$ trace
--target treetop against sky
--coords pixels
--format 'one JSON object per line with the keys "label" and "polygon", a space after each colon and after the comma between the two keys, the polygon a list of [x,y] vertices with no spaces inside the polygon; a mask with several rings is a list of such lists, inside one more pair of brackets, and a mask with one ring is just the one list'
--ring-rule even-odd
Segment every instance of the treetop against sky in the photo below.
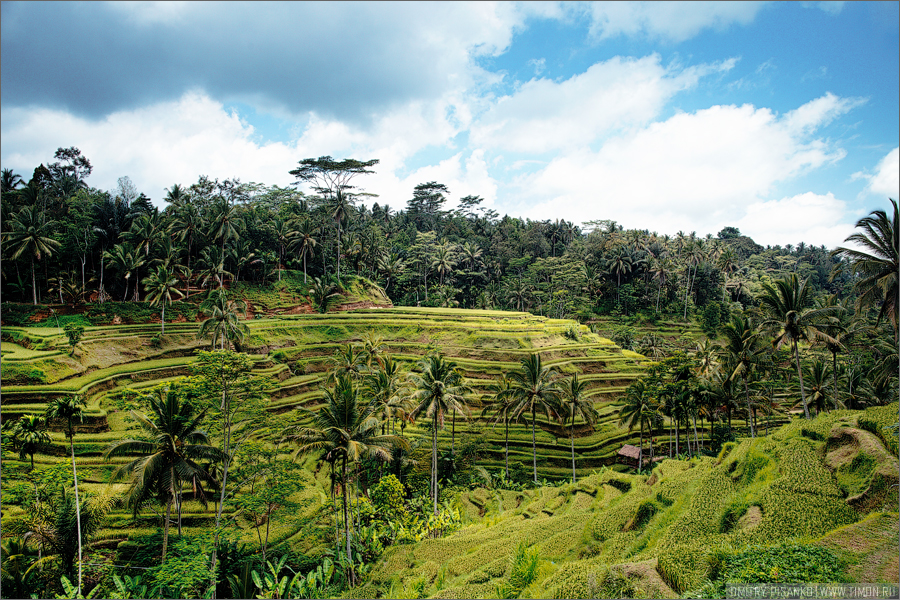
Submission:
{"label": "treetop against sky", "polygon": [[627,227],[707,233],[731,224],[763,244],[811,243],[839,246],[858,218],[900,194],[898,152],[900,67],[897,2],[549,3],[38,3],[2,3],[2,165],[28,178],[36,165],[49,163],[57,147],[78,146],[96,167],[88,184],[110,190],[126,174],[160,206],[168,186],[193,183],[199,175],[288,186],[300,159],[327,155],[381,161],[361,185],[380,203],[402,208],[416,185],[429,180],[447,184],[452,203],[469,194],[483,196],[497,212],[530,218],[613,219]]}

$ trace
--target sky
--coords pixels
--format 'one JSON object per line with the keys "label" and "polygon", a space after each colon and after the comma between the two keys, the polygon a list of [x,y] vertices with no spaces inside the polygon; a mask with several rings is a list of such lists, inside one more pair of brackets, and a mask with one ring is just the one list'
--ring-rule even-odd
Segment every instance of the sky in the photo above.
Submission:
{"label": "sky", "polygon": [[602,219],[663,234],[695,231],[702,236],[732,225],[762,244],[840,245],[859,218],[899,197],[900,3],[894,2],[330,3],[99,2],[81,3],[3,2],[0,41],[0,163],[28,179],[37,164],[52,162],[57,147],[77,146],[95,167],[88,184],[109,191],[126,175],[159,206],[172,184],[190,185],[202,175],[286,186],[296,181],[288,172],[306,157],[379,159],[374,173],[354,180],[378,202],[402,210],[418,183],[434,181],[448,185],[450,208],[464,195],[477,195],[501,215],[583,222]]}

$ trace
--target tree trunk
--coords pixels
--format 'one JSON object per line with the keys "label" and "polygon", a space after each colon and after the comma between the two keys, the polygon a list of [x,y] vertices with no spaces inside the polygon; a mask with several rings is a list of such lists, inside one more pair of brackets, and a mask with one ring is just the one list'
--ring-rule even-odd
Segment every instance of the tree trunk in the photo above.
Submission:
{"label": "tree trunk", "polygon": [[755,433],[752,416],[752,412],[749,394],[749,390],[747,382],[746,377],[742,377],[745,389],[745,394],[747,406],[748,413],[747,414],[747,418],[749,426],[750,426],[751,438],[755,438]]}
{"label": "tree trunk", "polygon": [[[343,510],[345,529],[346,550],[348,562],[352,565],[352,559],[349,529],[349,519],[347,503],[347,478],[346,467],[347,457],[344,455],[342,463],[342,492]],[[350,572],[351,585],[353,585],[353,571],[351,565]]]}
{"label": "tree trunk", "polygon": [[639,419],[640,421],[640,432],[639,453],[638,470],[640,471],[643,466],[643,438],[644,426],[643,415],[640,415]]}
{"label": "tree trunk", "polygon": [[533,454],[533,474],[534,482],[536,485],[538,481],[537,477],[536,456],[536,437],[535,433],[536,425],[536,412],[532,409],[532,432]]}
{"label": "tree trunk", "polygon": [[70,446],[72,458],[73,474],[74,487],[75,491],[76,509],[76,523],[78,539],[78,594],[81,595],[82,575],[82,540],[80,510],[80,502],[78,488],[78,483],[74,449],[74,442],[73,438],[74,434],[69,424],[70,434]]}
{"label": "tree trunk", "polygon": [[576,482],[575,458],[574,447],[574,435],[575,413],[574,403],[573,401],[572,418],[572,423],[570,431],[571,454],[572,460],[572,474],[573,472],[572,480],[573,486]]}
{"label": "tree trunk", "polygon": [[794,348],[795,362],[798,374],[801,394],[801,400],[803,405],[805,418],[809,421],[810,415],[806,400],[801,368],[800,367],[798,343],[794,340],[793,344]]}
{"label": "tree trunk", "polygon": [[509,466],[508,462],[509,446],[509,421],[508,416],[506,416],[505,423],[505,470],[506,478],[509,478]]}
{"label": "tree trunk", "polygon": [[455,455],[455,418],[457,412],[453,411],[452,419],[452,423],[451,446],[451,455]]}
{"label": "tree trunk", "polygon": [[167,502],[167,507],[165,519],[164,524],[164,534],[162,554],[162,563],[164,563],[166,557],[168,538],[171,506],[172,502],[171,495]]}
{"label": "tree trunk", "polygon": [[38,305],[37,296],[36,278],[35,275],[34,260],[32,258],[31,265],[32,280],[33,288],[33,305]]}
{"label": "tree trunk", "polygon": [[438,470],[436,434],[437,430],[437,411],[435,411],[433,417],[432,446],[432,484],[433,506],[433,513],[436,517],[438,514]]}
{"label": "tree trunk", "polygon": [[162,304],[161,323],[161,333],[164,334],[165,312],[165,308],[166,304],[164,299]]}
{"label": "tree trunk", "polygon": [[836,360],[837,353],[832,351],[833,357],[833,392],[834,390],[833,399],[834,409],[837,410],[838,408],[838,394]]}

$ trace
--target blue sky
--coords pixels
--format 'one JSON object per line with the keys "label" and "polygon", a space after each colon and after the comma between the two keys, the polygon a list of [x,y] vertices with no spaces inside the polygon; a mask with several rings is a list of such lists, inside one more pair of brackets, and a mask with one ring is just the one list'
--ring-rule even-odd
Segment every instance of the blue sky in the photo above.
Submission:
{"label": "blue sky", "polygon": [[680,230],[707,234],[732,224],[764,244],[841,244],[856,219],[900,194],[898,156],[900,67],[898,3],[686,3],[117,3],[2,3],[1,163],[26,176],[60,146],[78,146],[96,167],[89,184],[110,190],[124,174],[160,205],[167,186],[193,183],[199,175],[287,185],[298,160],[325,155],[381,160],[376,173],[359,182],[381,202],[402,209],[416,184],[431,180],[447,184],[454,200],[475,193],[499,213],[538,219],[613,219],[626,226],[672,234]]}

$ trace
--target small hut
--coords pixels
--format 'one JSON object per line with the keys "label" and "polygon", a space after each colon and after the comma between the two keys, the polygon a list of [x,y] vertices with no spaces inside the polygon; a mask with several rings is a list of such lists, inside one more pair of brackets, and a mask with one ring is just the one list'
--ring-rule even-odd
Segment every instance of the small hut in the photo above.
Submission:
{"label": "small hut", "polygon": [[642,457],[645,465],[649,462],[649,453],[645,452],[641,458],[641,449],[637,446],[626,444],[619,450],[617,457],[618,461],[634,468],[639,468],[639,462]]}

